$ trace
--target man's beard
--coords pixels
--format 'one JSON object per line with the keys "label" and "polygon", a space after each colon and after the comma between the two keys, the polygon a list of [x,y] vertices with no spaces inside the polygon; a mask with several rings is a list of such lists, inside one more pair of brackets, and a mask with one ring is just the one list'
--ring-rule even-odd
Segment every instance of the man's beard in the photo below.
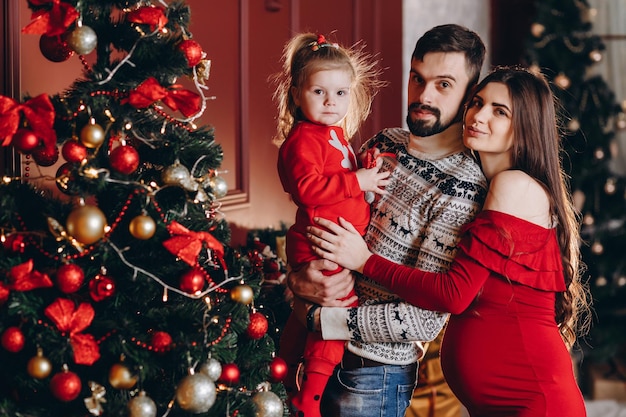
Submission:
{"label": "man's beard", "polygon": [[[441,116],[439,109],[418,103],[413,103],[409,106],[406,121],[410,131],[413,135],[421,137],[426,137],[437,134],[444,131],[453,124],[461,120],[462,114],[461,110],[455,118],[447,123],[442,123]],[[411,114],[412,110],[417,110],[420,109],[426,110],[432,113],[435,117],[435,121],[432,125],[427,121],[419,119],[414,121],[411,118]]]}

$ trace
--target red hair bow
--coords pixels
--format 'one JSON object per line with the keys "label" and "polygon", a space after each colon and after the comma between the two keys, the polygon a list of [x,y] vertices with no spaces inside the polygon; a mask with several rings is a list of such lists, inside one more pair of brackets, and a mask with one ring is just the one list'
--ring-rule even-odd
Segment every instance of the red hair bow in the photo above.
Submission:
{"label": "red hair bow", "polygon": [[22,33],[29,34],[43,34],[47,36],[58,36],[66,32],[67,30],[78,17],[79,13],[73,6],[68,3],[61,2],[60,0],[29,0],[29,3],[34,6],[52,5],[49,10],[39,10],[31,14],[31,22],[22,29]]}
{"label": "red hair bow", "polygon": [[47,148],[56,146],[56,133],[53,128],[55,116],[54,108],[49,98],[46,94],[42,94],[21,104],[8,97],[0,96],[0,138],[3,138],[2,146],[8,146],[11,142],[13,135],[17,132],[20,123],[21,111],[28,122],[30,128],[36,136],[42,139]]}
{"label": "red hair bow", "polygon": [[99,347],[94,338],[93,335],[80,333],[90,325],[95,315],[93,307],[87,303],[81,303],[76,309],[74,302],[68,299],[58,298],[43,311],[47,317],[55,324],[59,331],[70,334],[70,341],[74,354],[75,364],[91,365],[98,360],[100,356]]}
{"label": "red hair bow", "polygon": [[128,13],[126,18],[129,22],[141,24],[146,24],[150,25],[150,29],[153,31],[157,28],[160,30],[167,24],[168,20],[164,13],[164,7],[147,6],[143,6]]}
{"label": "red hair bow", "polygon": [[52,287],[53,283],[47,274],[36,271],[33,270],[33,259],[12,267],[8,274],[9,281],[8,285],[0,282],[0,304],[3,304],[8,298],[10,290],[19,291],[28,291],[40,288]]}
{"label": "red hair bow", "polygon": [[214,251],[222,263],[224,254],[223,246],[214,236],[207,232],[195,232],[189,230],[176,221],[172,221],[168,226],[168,230],[173,237],[162,243],[167,250],[191,266],[197,265],[197,258],[204,244]]}
{"label": "red hair bow", "polygon": [[201,98],[198,94],[191,91],[182,89],[181,85],[172,85],[169,89],[163,88],[155,78],[149,77],[134,90],[129,93],[128,101],[134,108],[145,108],[157,101],[160,100],[174,111],[180,110],[182,114],[188,117],[198,112],[201,107]]}

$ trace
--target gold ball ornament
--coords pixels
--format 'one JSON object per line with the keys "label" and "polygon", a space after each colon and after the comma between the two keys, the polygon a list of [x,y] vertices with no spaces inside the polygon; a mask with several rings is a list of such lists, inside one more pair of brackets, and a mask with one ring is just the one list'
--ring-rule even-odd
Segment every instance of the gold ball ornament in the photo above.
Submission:
{"label": "gold ball ornament", "polygon": [[197,373],[184,377],[179,383],[175,394],[178,405],[184,410],[195,414],[207,412],[213,405],[216,399],[216,385],[208,376],[202,373]]}
{"label": "gold ball ornament", "polygon": [[80,140],[83,145],[88,148],[98,148],[104,142],[105,138],[105,133],[103,128],[98,124],[94,122],[90,122],[81,129],[80,136]]}
{"label": "gold ball ornament", "polygon": [[531,26],[531,32],[534,37],[538,38],[542,36],[545,30],[545,26],[544,26],[541,24],[537,23],[533,23]]}
{"label": "gold ball ornament", "polygon": [[255,407],[255,417],[282,417],[284,410],[283,401],[274,393],[270,391],[261,391],[254,395],[251,400]]}
{"label": "gold ball ornament", "polygon": [[74,51],[79,54],[84,55],[91,53],[97,47],[97,34],[93,29],[87,26],[78,26],[71,32],[70,32],[66,39],[68,46]]}
{"label": "gold ball ornament", "polygon": [[30,376],[36,379],[43,379],[47,378],[50,374],[52,370],[52,365],[49,359],[43,355],[43,351],[40,349],[38,349],[37,354],[28,361],[27,366],[27,371]]}
{"label": "gold ball ornament", "polygon": [[132,219],[129,225],[129,230],[131,235],[137,239],[143,240],[147,240],[153,237],[156,231],[156,224],[153,218],[147,215],[139,215]]}
{"label": "gold ball ornament", "polygon": [[230,293],[232,300],[239,303],[243,304],[248,305],[253,301],[253,291],[251,287],[245,284],[240,284],[233,288]]}
{"label": "gold ball ornament", "polygon": [[228,192],[228,186],[225,180],[221,177],[216,175],[212,177],[210,181],[210,185],[212,192],[216,199],[222,198],[226,196]]}
{"label": "gold ball ornament", "polygon": [[132,373],[129,368],[124,365],[120,363],[116,363],[110,368],[109,373],[109,382],[113,388],[123,390],[130,390],[136,385],[137,381],[137,376]]}
{"label": "gold ball ornament", "polygon": [[157,413],[157,408],[155,403],[150,397],[146,395],[145,391],[141,391],[127,403],[129,413],[129,417],[155,417]]}
{"label": "gold ball ornament", "polygon": [[98,207],[91,205],[83,205],[74,209],[69,215],[66,221],[66,229],[69,234],[80,243],[88,245],[92,244],[100,240],[104,235],[107,224],[105,216]]}

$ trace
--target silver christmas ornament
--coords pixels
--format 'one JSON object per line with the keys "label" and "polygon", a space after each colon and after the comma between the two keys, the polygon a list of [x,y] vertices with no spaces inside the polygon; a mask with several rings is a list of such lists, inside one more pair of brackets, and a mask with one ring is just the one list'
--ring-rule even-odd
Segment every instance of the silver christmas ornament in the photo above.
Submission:
{"label": "silver christmas ornament", "polygon": [[270,391],[261,391],[254,395],[251,400],[255,406],[255,417],[282,417],[284,410],[283,402],[276,394]]}
{"label": "silver christmas ornament", "polygon": [[97,44],[97,35],[95,31],[91,28],[87,26],[78,26],[68,35],[66,41],[69,47],[77,53],[83,55],[89,54],[96,48]]}
{"label": "silver christmas ornament", "polygon": [[206,374],[200,373],[185,376],[180,382],[176,390],[176,400],[180,407],[184,410],[195,414],[207,412],[213,405],[216,399],[216,388],[215,384]]}
{"label": "silver christmas ornament", "polygon": [[208,360],[200,365],[198,372],[202,373],[206,375],[213,381],[217,381],[221,375],[222,371],[221,365],[219,361],[213,358],[209,358]]}
{"label": "silver christmas ornament", "polygon": [[162,173],[162,179],[165,184],[170,185],[180,186],[189,191],[196,191],[198,188],[198,183],[193,180],[189,171],[185,166],[177,162],[177,163],[166,168]]}
{"label": "silver christmas ornament", "polygon": [[144,391],[140,391],[138,395],[132,398],[127,404],[129,412],[129,417],[155,417],[157,413],[157,408],[155,402],[149,397],[148,397]]}
{"label": "silver christmas ornament", "polygon": [[211,178],[210,182],[210,186],[214,196],[217,199],[225,197],[228,191],[228,186],[225,180],[221,177],[216,175]]}

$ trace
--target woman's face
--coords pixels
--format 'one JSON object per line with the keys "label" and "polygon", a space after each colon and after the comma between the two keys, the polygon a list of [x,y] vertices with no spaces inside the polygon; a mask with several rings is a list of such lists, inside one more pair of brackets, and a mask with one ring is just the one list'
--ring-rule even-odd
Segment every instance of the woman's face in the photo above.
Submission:
{"label": "woman's face", "polygon": [[485,157],[506,157],[508,161],[511,161],[513,143],[514,139],[512,120],[514,110],[508,87],[504,84],[499,82],[490,82],[471,99],[465,115],[464,144],[472,150],[479,152],[481,160]]}

